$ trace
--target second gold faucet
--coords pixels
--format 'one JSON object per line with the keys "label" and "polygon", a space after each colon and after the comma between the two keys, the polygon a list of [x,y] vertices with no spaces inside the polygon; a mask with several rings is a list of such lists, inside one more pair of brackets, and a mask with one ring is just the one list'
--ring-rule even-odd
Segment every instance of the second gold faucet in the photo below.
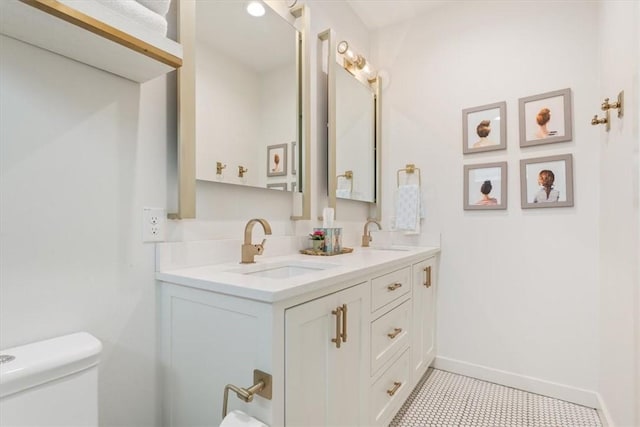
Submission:
{"label": "second gold faucet", "polygon": [[362,238],[362,242],[361,246],[364,247],[369,247],[369,243],[373,240],[370,233],[369,226],[371,224],[375,224],[377,225],[379,230],[383,230],[382,229],[381,223],[374,219],[368,219],[365,224],[364,226]]}

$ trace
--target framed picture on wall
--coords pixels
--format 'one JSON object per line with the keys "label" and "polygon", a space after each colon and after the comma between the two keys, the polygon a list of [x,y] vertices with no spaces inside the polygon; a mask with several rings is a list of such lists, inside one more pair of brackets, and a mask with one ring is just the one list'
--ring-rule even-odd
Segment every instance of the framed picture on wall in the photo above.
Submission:
{"label": "framed picture on wall", "polygon": [[287,189],[287,183],[285,182],[281,183],[268,183],[267,186],[268,189],[272,189],[286,191]]}
{"label": "framed picture on wall", "polygon": [[522,208],[544,208],[569,207],[574,205],[573,188],[573,175],[572,154],[526,159],[521,159],[520,164],[521,204]]}
{"label": "framed picture on wall", "polygon": [[287,144],[278,144],[276,145],[272,145],[267,147],[267,177],[278,176],[287,176],[287,154],[288,148]]}
{"label": "framed picture on wall", "polygon": [[464,166],[464,180],[463,203],[464,210],[498,210],[507,208],[507,162],[495,162],[482,164]]}
{"label": "framed picture on wall", "polygon": [[297,147],[297,142],[292,140],[291,145],[291,174],[296,176],[297,170],[296,166],[298,162]]}
{"label": "framed picture on wall", "polygon": [[571,89],[567,88],[519,99],[520,147],[524,147],[568,141],[572,140],[572,122]]}
{"label": "framed picture on wall", "polygon": [[462,110],[463,122],[463,154],[506,149],[506,103],[505,101]]}

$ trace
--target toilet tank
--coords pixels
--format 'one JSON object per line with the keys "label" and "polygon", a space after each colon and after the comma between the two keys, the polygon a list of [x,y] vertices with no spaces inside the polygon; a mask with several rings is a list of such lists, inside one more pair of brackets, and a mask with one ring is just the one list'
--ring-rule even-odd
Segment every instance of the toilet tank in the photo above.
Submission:
{"label": "toilet tank", "polygon": [[3,350],[0,350],[0,427],[19,426],[81,426],[85,427],[98,425],[97,383],[98,379],[97,367],[102,346],[101,342],[87,332],[82,332]]}

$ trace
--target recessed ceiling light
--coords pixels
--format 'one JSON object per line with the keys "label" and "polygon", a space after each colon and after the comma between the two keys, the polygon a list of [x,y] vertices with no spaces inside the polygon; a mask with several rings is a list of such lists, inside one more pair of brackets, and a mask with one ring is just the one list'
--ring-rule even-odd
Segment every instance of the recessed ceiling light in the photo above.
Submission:
{"label": "recessed ceiling light", "polygon": [[265,9],[261,2],[255,1],[253,1],[248,4],[246,9],[249,14],[253,16],[258,17],[263,16],[265,13]]}

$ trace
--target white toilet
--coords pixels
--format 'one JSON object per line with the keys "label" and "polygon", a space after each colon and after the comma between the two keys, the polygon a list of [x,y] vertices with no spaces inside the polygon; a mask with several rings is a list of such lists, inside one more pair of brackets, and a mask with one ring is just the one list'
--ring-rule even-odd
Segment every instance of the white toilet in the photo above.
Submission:
{"label": "white toilet", "polygon": [[82,332],[0,351],[0,427],[19,426],[98,426],[98,405],[97,396],[98,374],[97,368],[102,347],[101,342],[88,333]]}

